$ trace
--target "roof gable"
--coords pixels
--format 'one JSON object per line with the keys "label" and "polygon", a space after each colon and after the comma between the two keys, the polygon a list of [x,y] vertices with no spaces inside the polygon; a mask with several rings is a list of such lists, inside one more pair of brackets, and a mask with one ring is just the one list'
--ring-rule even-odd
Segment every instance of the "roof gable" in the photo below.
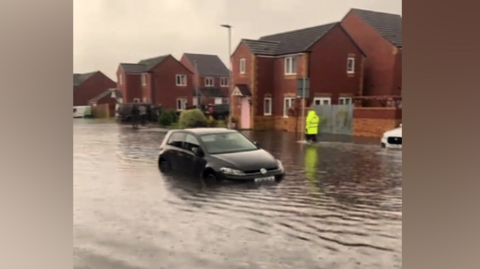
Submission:
{"label": "roof gable", "polygon": [[229,70],[217,55],[200,54],[186,53],[183,55],[190,61],[193,66],[197,63],[197,70],[200,76],[225,76],[225,77],[229,76]]}
{"label": "roof gable", "polygon": [[362,20],[373,28],[382,36],[390,42],[397,47],[402,48],[402,18],[400,15],[359,9],[351,9],[349,13],[352,13],[356,15]]}
{"label": "roof gable", "polygon": [[171,55],[161,55],[163,56],[158,56],[158,57],[141,60],[138,64],[139,65],[144,65],[145,67],[145,71],[149,71],[165,60],[165,59],[169,57]]}
{"label": "roof gable", "polygon": [[127,73],[142,73],[147,71],[146,66],[142,64],[121,63],[120,63],[120,65],[126,74]]}
{"label": "roof gable", "polygon": [[73,85],[75,86],[79,86],[81,85],[91,77],[95,74],[99,72],[100,71],[96,71],[94,72],[86,73],[82,74],[76,73],[73,74]]}
{"label": "roof gable", "polygon": [[[318,26],[306,28],[298,30],[280,33],[261,37],[258,41],[263,41],[278,42],[275,51],[272,55],[280,55],[303,52],[308,50],[331,29],[340,23],[336,22]],[[271,48],[273,48],[273,44],[270,44]]]}

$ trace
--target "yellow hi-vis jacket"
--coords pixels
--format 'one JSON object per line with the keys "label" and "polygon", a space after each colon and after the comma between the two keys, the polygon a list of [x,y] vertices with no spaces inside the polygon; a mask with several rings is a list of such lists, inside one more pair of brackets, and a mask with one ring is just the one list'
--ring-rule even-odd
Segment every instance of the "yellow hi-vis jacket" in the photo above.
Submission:
{"label": "yellow hi-vis jacket", "polygon": [[307,135],[317,135],[318,133],[319,122],[320,120],[315,111],[311,110],[310,110],[306,118],[306,129],[305,131]]}

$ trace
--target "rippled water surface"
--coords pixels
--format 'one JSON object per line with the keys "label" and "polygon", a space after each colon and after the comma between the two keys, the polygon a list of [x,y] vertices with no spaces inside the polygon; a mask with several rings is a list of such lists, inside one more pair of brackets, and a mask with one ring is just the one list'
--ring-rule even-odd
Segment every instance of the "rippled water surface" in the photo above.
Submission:
{"label": "rippled water surface", "polygon": [[330,140],[311,147],[298,143],[292,134],[282,132],[268,133],[246,133],[283,162],[288,174],[282,182],[274,184],[238,184],[231,183],[207,184],[200,180],[176,176],[166,177],[161,175],[156,164],[158,149],[164,134],[155,130],[141,129],[137,130],[113,123],[88,120],[74,120],[74,268],[118,269],[149,268],[189,269],[200,268],[269,268],[273,269],[290,268],[369,268],[402,268],[402,151],[383,150],[377,144],[353,143],[348,141]]}

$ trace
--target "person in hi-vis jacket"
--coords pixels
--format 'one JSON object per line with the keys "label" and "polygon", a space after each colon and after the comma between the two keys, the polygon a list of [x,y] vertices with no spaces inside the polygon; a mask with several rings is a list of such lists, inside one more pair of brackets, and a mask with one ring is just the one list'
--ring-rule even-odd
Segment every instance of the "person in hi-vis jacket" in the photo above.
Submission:
{"label": "person in hi-vis jacket", "polygon": [[320,119],[316,113],[314,109],[310,109],[308,112],[305,122],[305,131],[306,141],[309,142],[317,142],[317,138],[319,127]]}

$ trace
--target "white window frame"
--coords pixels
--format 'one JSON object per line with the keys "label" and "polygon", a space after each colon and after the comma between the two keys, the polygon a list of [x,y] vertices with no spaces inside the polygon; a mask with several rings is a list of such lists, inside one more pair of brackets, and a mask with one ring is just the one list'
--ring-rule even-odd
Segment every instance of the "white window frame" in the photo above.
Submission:
{"label": "white window frame", "polygon": [[123,83],[123,78],[122,74],[119,74],[118,78],[119,80],[119,84],[122,85]]}
{"label": "white window frame", "polygon": [[284,60],[284,70],[286,75],[295,75],[297,72],[297,68],[296,59],[297,61],[296,57],[286,57]]}
{"label": "white window frame", "polygon": [[[350,105],[352,104],[352,98],[350,97],[340,97],[339,100],[339,105]],[[341,101],[343,101],[343,104],[341,104]],[[346,101],[348,100],[348,104],[347,103]]]}
{"label": "white window frame", "polygon": [[[331,98],[329,97],[315,97],[313,100],[313,105],[331,105]],[[328,102],[328,104],[323,104],[323,100],[324,101],[327,100]],[[316,104],[317,100],[319,103],[320,104]]]}
{"label": "white window frame", "polygon": [[141,77],[142,86],[146,86],[147,85],[146,80],[146,74],[142,74]]}
{"label": "white window frame", "polygon": [[[296,98],[294,97],[286,97],[284,98],[283,107],[283,117],[287,118],[289,117],[288,113],[291,106],[292,108],[293,103],[294,103]],[[289,101],[289,106],[287,109],[287,101]]]}
{"label": "white window frame", "polygon": [[[355,57],[348,57],[347,60],[347,67],[346,65],[347,70],[347,74],[354,74],[355,72]],[[351,69],[349,68],[350,64],[351,61],[351,65],[352,67]]]}
{"label": "white window frame", "polygon": [[218,97],[214,98],[214,104],[218,105],[216,104],[222,104],[223,102],[223,98],[221,97]]}
{"label": "white window frame", "polygon": [[[184,74],[177,74],[176,77],[176,86],[187,86],[187,76]],[[183,83],[179,83],[179,78],[183,78],[184,82],[183,80]]]}
{"label": "white window frame", "polygon": [[[177,98],[176,101],[176,105],[177,111],[182,111],[186,109],[186,105],[188,101],[186,98]],[[179,106],[179,100],[180,102],[180,109]]]}
{"label": "white window frame", "polygon": [[221,77],[223,78],[220,78],[220,86],[223,87],[228,87],[229,85],[229,78],[225,77]]}
{"label": "white window frame", "polygon": [[245,58],[241,58],[239,62],[239,70],[240,74],[245,74],[246,72],[246,60]]}
{"label": "white window frame", "polygon": [[[213,87],[215,84],[214,78],[212,77],[205,77],[204,82],[206,87]],[[207,83],[210,82],[212,83]]]}
{"label": "white window frame", "polygon": [[[272,101],[272,97],[265,97],[264,100],[264,107],[263,105],[264,112],[264,116],[271,116],[272,114],[272,106],[273,108]],[[267,99],[269,102],[269,107],[268,105],[269,110],[268,112],[266,111],[267,105],[266,106],[267,101],[266,103]]]}

